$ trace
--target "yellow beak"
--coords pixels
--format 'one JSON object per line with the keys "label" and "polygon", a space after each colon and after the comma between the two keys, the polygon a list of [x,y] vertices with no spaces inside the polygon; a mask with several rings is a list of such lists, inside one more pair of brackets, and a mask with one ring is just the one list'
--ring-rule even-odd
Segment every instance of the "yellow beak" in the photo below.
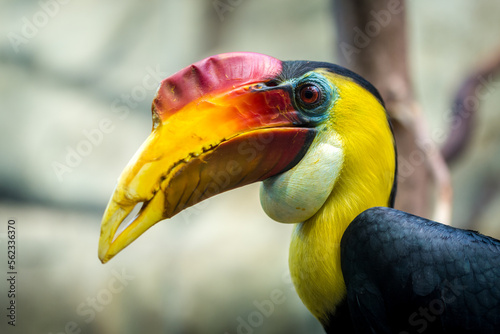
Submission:
{"label": "yellow beak", "polygon": [[[232,53],[208,58],[181,71],[162,82],[153,104],[153,131],[123,171],[103,216],[98,251],[100,259],[104,264],[157,222],[175,215],[184,209],[216,194],[267,178],[287,170],[292,167],[301,159],[315,135],[315,128],[305,127],[291,100],[290,92],[286,86],[265,86],[267,82],[280,73],[281,62],[271,57],[250,53]],[[117,230],[138,203],[143,205],[138,214],[120,234],[116,235]]]}

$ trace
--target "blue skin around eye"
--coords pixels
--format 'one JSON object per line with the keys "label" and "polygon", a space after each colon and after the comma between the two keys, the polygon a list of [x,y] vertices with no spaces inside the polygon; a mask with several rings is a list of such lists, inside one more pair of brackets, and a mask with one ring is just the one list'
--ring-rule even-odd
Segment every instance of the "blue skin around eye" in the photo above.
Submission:
{"label": "blue skin around eye", "polygon": [[[327,111],[329,110],[336,99],[337,95],[334,89],[324,76],[318,73],[310,72],[291,83],[293,87],[295,99],[295,105],[299,111],[303,112],[304,116],[308,118],[313,122],[318,123],[325,119],[328,115]],[[300,88],[307,84],[313,84],[319,88],[322,95],[322,102],[315,107],[309,108],[300,101],[298,96]]]}

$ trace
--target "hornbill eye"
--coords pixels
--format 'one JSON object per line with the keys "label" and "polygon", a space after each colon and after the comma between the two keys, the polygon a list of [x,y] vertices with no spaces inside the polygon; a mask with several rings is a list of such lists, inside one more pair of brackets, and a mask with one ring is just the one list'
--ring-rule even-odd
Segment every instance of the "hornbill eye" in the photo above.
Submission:
{"label": "hornbill eye", "polygon": [[313,84],[306,84],[299,88],[299,97],[304,107],[309,107],[307,106],[315,107],[319,101],[320,102],[321,102],[322,94],[320,88]]}
{"label": "hornbill eye", "polygon": [[298,107],[310,117],[323,116],[328,109],[333,96],[333,90],[325,83],[323,78],[318,75],[313,76],[311,74],[305,81],[299,82],[295,88],[295,101]]}

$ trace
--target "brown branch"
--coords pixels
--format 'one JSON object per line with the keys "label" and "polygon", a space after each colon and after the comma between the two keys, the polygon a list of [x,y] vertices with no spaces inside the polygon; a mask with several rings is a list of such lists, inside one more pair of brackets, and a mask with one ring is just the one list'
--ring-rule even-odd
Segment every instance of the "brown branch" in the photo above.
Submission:
{"label": "brown branch", "polygon": [[492,77],[500,72],[500,50],[492,56],[481,62],[479,67],[473,71],[462,84],[458,90],[453,103],[450,132],[444,144],[442,145],[441,152],[447,162],[450,163],[456,160],[465,149],[470,140],[474,125],[477,111],[480,105],[481,100],[488,95]]}
{"label": "brown branch", "polygon": [[[404,1],[392,0],[333,0],[337,29],[339,58],[341,65],[350,68],[364,77],[377,87],[386,104],[386,108],[392,120],[398,152],[398,194],[396,198],[396,208],[415,214],[448,223],[451,215],[451,200],[452,196],[451,185],[448,169],[435,144],[430,138],[426,122],[414,97],[410,77],[408,64],[406,23]],[[435,200],[431,196],[435,191]]]}

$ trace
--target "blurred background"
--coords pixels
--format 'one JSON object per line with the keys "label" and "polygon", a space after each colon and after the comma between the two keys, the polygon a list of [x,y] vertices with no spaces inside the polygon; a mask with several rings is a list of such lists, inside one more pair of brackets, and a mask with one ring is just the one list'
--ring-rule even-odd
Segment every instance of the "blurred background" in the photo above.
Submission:
{"label": "blurred background", "polygon": [[[291,227],[271,221],[260,208],[257,184],[217,196],[155,226],[105,266],[96,258],[100,219],[120,172],[151,131],[150,105],[159,81],[199,59],[222,52],[251,51],[267,54],[283,60],[303,59],[338,62],[335,18],[332,4],[326,0],[298,1],[230,0],[210,1],[138,1],[2,0],[0,14],[0,147],[0,332],[6,333],[322,333],[322,329],[299,300],[289,279],[287,261]],[[500,1],[422,0],[407,2],[408,54],[412,85],[430,131],[448,131],[448,120],[456,90],[482,61],[500,49]],[[450,166],[453,189],[453,225],[474,228],[500,238],[500,113],[500,79],[497,75],[483,88],[471,136],[461,156]],[[8,290],[7,273],[7,225],[10,218],[16,220],[17,319],[15,327],[7,325]],[[269,302],[279,295],[279,303]]]}

